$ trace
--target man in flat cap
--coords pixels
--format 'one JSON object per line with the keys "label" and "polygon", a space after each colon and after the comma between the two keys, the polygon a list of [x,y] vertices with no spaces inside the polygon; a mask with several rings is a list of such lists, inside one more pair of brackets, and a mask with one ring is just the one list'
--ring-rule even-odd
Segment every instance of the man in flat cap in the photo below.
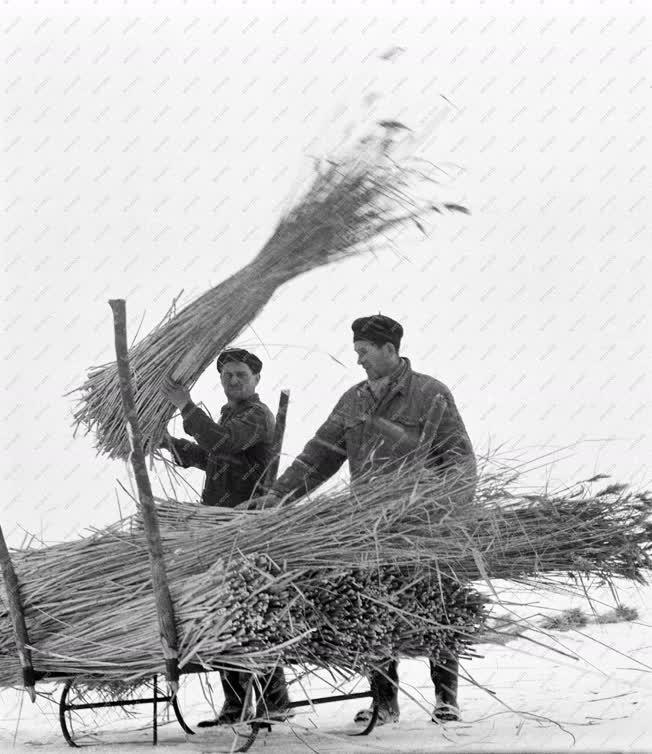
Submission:
{"label": "man in flat cap", "polygon": [[[295,500],[315,489],[333,475],[348,459],[352,482],[368,471],[385,472],[416,448],[427,416],[436,399],[446,402],[442,418],[428,452],[427,464],[458,480],[456,496],[463,502],[473,498],[477,477],[477,467],[472,445],[450,390],[441,382],[427,375],[413,371],[408,359],[398,355],[404,328],[397,322],[383,314],[358,318],[352,324],[354,347],[359,363],[367,373],[367,379],[352,387],[342,396],[329,416],[293,463],[276,482],[269,493],[249,504],[263,507]],[[434,722],[459,719],[457,696],[458,659],[450,653],[442,653],[437,663],[431,660],[430,667],[436,695],[436,703],[432,716]],[[370,681],[377,694],[380,723],[395,722],[399,719],[397,661],[391,661],[382,673],[374,672]],[[371,710],[362,710],[356,717],[356,722],[368,722]]]}
{"label": "man in flat cap", "polygon": [[243,349],[230,349],[221,353],[217,360],[217,367],[227,402],[222,408],[219,422],[214,421],[192,401],[188,389],[168,379],[161,392],[182,412],[184,432],[195,438],[196,443],[171,437],[166,438],[166,446],[180,466],[186,468],[192,466],[207,471],[201,501],[203,505],[233,507],[251,497],[270,461],[274,429],[274,416],[270,409],[260,401],[256,388],[259,383],[262,363],[258,357]]}
{"label": "man in flat cap", "polygon": [[[201,501],[203,505],[233,507],[250,498],[258,488],[271,459],[275,419],[270,409],[260,401],[256,388],[259,383],[262,363],[258,357],[243,349],[229,349],[221,353],[217,360],[217,370],[228,402],[222,407],[219,421],[215,422],[191,400],[190,392],[183,386],[167,378],[161,392],[182,412],[184,432],[195,438],[196,443],[167,435],[162,446],[169,450],[176,463],[183,467],[198,467],[206,472]],[[255,717],[286,716],[285,711],[289,702],[283,669],[278,666],[271,674],[258,678],[263,691]],[[249,716],[249,710],[244,710],[246,687],[238,671],[222,671],[221,676],[225,699],[223,708],[214,724],[231,724]]]}

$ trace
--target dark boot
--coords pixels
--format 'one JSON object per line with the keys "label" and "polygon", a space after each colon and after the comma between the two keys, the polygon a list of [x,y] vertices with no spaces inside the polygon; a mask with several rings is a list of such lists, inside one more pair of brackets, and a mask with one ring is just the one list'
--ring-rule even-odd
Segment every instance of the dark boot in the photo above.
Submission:
{"label": "dark boot", "polygon": [[240,672],[233,670],[224,670],[219,672],[225,700],[220,712],[215,719],[198,722],[198,727],[209,727],[223,725],[232,725],[238,722],[252,717],[252,710],[250,701],[247,709],[244,708],[247,695],[247,681],[244,682]]}
{"label": "dark boot", "polygon": [[256,710],[256,717],[276,721],[283,721],[293,716],[293,711],[289,706],[290,702],[283,668],[279,666],[269,673],[260,675],[258,679],[258,687],[259,699]]}
{"label": "dark boot", "polygon": [[430,664],[431,676],[435,690],[436,703],[432,716],[432,722],[443,722],[459,720],[459,708],[457,699],[458,679],[458,657],[448,650],[442,650],[436,665],[431,659]]}
{"label": "dark boot", "polygon": [[250,716],[252,709],[244,710],[247,693],[247,684],[239,671],[229,670],[227,671],[221,671],[220,676],[225,699],[222,709],[219,714],[217,719],[219,724],[232,724]]}
{"label": "dark boot", "polygon": [[[398,662],[393,660],[386,665],[381,667],[382,672],[373,670],[370,675],[370,683],[374,701],[378,706],[378,719],[376,725],[382,725],[386,723],[395,723],[399,721],[400,713],[398,701],[398,676],[397,672]],[[371,719],[373,712],[373,706],[369,709],[360,710],[354,718],[354,722],[367,724]]]}

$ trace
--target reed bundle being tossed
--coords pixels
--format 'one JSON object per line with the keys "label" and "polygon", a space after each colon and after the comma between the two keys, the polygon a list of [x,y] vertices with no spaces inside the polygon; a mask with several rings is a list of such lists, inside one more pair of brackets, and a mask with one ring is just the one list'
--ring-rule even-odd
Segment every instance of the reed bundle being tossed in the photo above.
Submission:
{"label": "reed bundle being tossed", "polygon": [[[162,541],[180,645],[180,665],[257,667],[283,660],[355,668],[385,656],[434,654],[445,644],[464,650],[482,628],[486,604],[470,583],[499,578],[540,583],[553,575],[578,574],[609,580],[618,577],[642,581],[651,565],[651,497],[616,488],[596,494],[541,495],[529,500],[487,478],[481,481],[475,503],[465,503],[452,484],[424,469],[411,474],[402,469],[381,479],[363,478],[353,486],[278,509],[244,513],[170,503],[160,504]],[[137,515],[130,520],[80,541],[13,553],[36,671],[106,680],[145,678],[162,668],[145,537]],[[19,683],[20,671],[8,614],[0,609],[0,687]]]}
{"label": "reed bundle being tossed", "polygon": [[[420,163],[398,162],[387,154],[383,139],[366,139],[339,163],[327,162],[327,168],[318,173],[302,198],[280,221],[269,240],[251,263],[185,307],[175,316],[152,331],[129,352],[134,380],[136,405],[146,453],[156,449],[175,408],[159,394],[162,382],[167,375],[190,388],[224,347],[231,343],[258,314],[279,286],[304,272],[374,247],[376,240],[399,226],[414,222],[421,228],[419,219],[432,212],[452,211],[468,212],[463,206],[451,203],[434,203],[431,193],[435,182]],[[116,363],[110,363],[91,370],[85,383],[79,389],[81,396],[74,417],[75,424],[95,433],[98,450],[113,458],[128,458],[129,444],[124,425]],[[416,186],[424,181],[428,184],[430,196],[426,200],[417,198]]]}

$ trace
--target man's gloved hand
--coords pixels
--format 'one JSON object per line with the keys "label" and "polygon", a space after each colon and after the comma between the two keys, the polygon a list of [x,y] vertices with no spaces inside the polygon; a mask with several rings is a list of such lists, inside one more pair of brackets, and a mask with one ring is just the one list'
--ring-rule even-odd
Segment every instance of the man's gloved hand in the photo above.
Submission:
{"label": "man's gloved hand", "polygon": [[265,494],[258,496],[239,504],[235,508],[239,510],[260,510],[274,508],[280,505],[282,497],[273,491]]}

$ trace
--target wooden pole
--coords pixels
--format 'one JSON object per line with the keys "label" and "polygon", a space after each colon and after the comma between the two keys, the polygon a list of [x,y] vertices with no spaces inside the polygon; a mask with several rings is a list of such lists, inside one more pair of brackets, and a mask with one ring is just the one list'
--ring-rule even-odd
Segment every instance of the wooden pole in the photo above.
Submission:
{"label": "wooden pole", "polygon": [[141,511],[147,542],[152,575],[152,580],[167,678],[174,695],[178,690],[179,671],[178,666],[178,641],[174,619],[173,605],[168,585],[159,528],[151,486],[146,465],[131,379],[126,330],[126,305],[123,299],[109,301],[113,313],[116,357],[124,412],[131,450],[130,457],[137,485]]}
{"label": "wooden pole", "polygon": [[15,640],[23,675],[24,685],[32,702],[36,700],[35,687],[35,676],[31,658],[31,652],[27,645],[29,645],[29,640],[25,622],[23,606],[20,595],[18,581],[2,530],[0,525],[0,563],[6,588],[9,612],[13,627]]}
{"label": "wooden pole", "polygon": [[265,478],[264,486],[267,491],[273,485],[277,477],[286,425],[287,413],[290,393],[289,390],[282,390],[280,395],[279,406],[276,418],[275,431],[272,446],[272,460]]}

